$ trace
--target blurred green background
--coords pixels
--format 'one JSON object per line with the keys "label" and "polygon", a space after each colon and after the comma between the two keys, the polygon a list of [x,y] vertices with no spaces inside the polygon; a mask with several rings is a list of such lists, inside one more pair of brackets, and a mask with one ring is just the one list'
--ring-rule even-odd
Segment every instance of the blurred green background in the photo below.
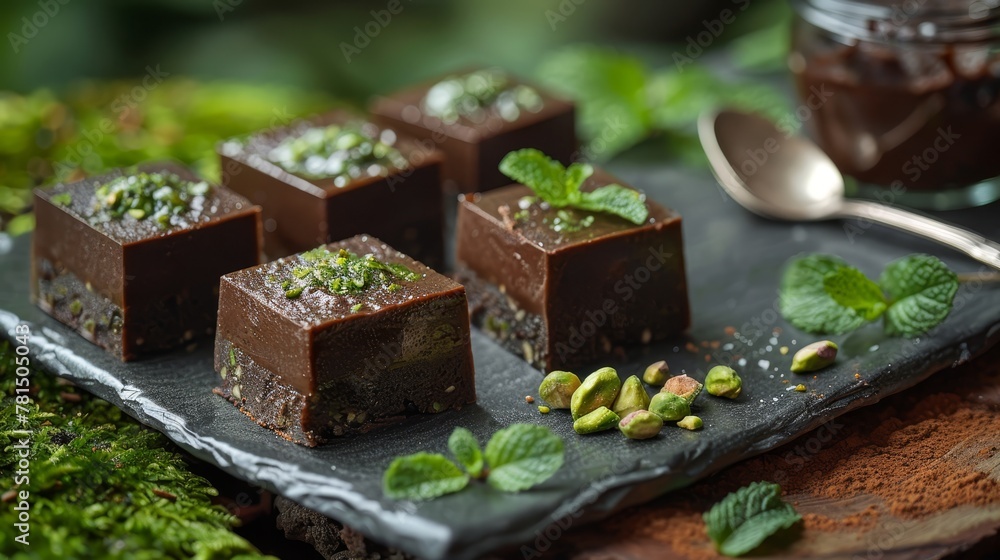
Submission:
{"label": "blurred green background", "polygon": [[[7,0],[0,5],[0,27],[6,38],[0,52],[0,227],[15,235],[31,229],[30,188],[151,159],[178,158],[212,179],[218,173],[214,147],[219,139],[277,125],[342,104],[361,106],[370,95],[471,65],[498,65],[560,91],[580,102],[580,128],[592,159],[603,161],[641,142],[652,142],[655,156],[697,165],[702,157],[693,136],[693,122],[700,110],[719,104],[738,104],[775,114],[787,110],[785,96],[772,85],[783,67],[789,11],[785,0],[424,0],[319,1],[309,0]],[[606,134],[611,119],[617,132]]]}

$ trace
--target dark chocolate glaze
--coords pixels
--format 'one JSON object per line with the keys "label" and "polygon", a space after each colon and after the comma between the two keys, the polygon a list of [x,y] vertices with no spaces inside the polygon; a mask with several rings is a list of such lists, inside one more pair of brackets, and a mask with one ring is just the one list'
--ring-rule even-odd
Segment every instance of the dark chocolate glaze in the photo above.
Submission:
{"label": "dark chocolate glaze", "polygon": [[[305,262],[297,255],[224,276],[221,287],[215,367],[220,376],[227,367],[220,392],[257,422],[300,444],[316,445],[332,437],[367,429],[414,413],[439,412],[476,401],[465,288],[371,236],[358,236],[328,246],[333,250],[344,248],[358,255],[371,254],[383,262],[403,264],[422,276],[419,280],[399,282],[403,289],[393,292],[375,286],[358,295],[343,296],[308,287],[298,298],[289,299],[274,278],[281,278]],[[241,376],[232,375],[234,366],[241,366]],[[230,348],[234,348],[235,365],[230,361]],[[356,304],[362,304],[360,311],[352,311]],[[232,390],[238,384],[238,396]]]}
{"label": "dark chocolate glaze", "polygon": [[431,267],[444,267],[444,224],[441,185],[441,152],[399,135],[395,146],[411,163],[410,169],[394,170],[386,177],[360,177],[341,187],[335,186],[333,179],[307,178],[290,173],[267,159],[269,152],[285,138],[298,135],[312,127],[363,121],[363,117],[346,111],[337,111],[323,116],[255,134],[244,142],[228,141],[219,146],[224,184],[263,208],[265,251],[270,259],[308,250],[316,246],[363,233],[375,235]]}
{"label": "dark chocolate glaze", "polygon": [[[916,191],[933,191],[964,187],[1000,175],[1000,160],[992,155],[1000,125],[1000,62],[986,58],[989,45],[925,45],[900,43],[889,46],[863,43],[849,46],[837,44],[812,52],[806,44],[801,47],[804,67],[794,72],[799,96],[810,105],[822,101],[822,106],[813,110],[806,124],[821,146],[841,171],[861,181],[877,185],[903,187]],[[975,68],[961,61],[973,55],[976,48],[985,54]],[[905,58],[922,69],[907,68]]]}
{"label": "dark chocolate glaze", "polygon": [[[162,228],[152,220],[123,219],[92,225],[93,194],[100,185],[124,173],[120,170],[102,176],[35,192],[36,227],[33,239],[32,299],[46,311],[72,327],[89,332],[83,325],[89,319],[97,323],[97,334],[86,337],[126,361],[174,347],[211,334],[215,325],[220,275],[259,263],[260,247],[260,210],[242,197],[223,188],[211,188],[202,209],[193,209],[181,216],[186,223]],[[200,180],[189,171],[175,164],[150,164],[139,169],[173,173],[190,180]],[[67,315],[63,305],[67,305],[78,298],[86,311],[82,316]],[[67,193],[73,197],[69,207],[53,203],[52,196]],[[100,327],[115,315],[122,323],[113,331]],[[66,298],[61,302],[53,300],[52,290],[61,285],[65,293],[54,292]]]}
{"label": "dark chocolate glaze", "polygon": [[[506,297],[504,302],[517,317],[519,311],[542,317],[544,328],[544,348],[534,348],[530,357],[523,351],[518,353],[548,370],[587,364],[608,353],[612,347],[660,340],[688,328],[690,321],[680,216],[672,210],[647,200],[650,215],[646,224],[637,225],[607,213],[571,211],[576,217],[594,216],[593,225],[575,232],[556,232],[545,221],[555,219],[558,210],[534,204],[528,208],[528,218],[512,221],[503,216],[516,214],[521,198],[533,193],[525,186],[514,185],[483,194],[467,195],[460,199],[457,226],[457,265],[462,279],[494,285]],[[495,309],[498,298],[477,293],[469,299],[476,302],[473,319],[479,326],[498,321],[510,322],[505,310]],[[582,187],[587,191],[612,182],[622,183],[599,171]]]}
{"label": "dark chocolate glaze", "polygon": [[[516,120],[508,121],[495,114],[481,123],[473,123],[463,117],[453,124],[447,124],[435,117],[423,114],[421,108],[423,99],[429,89],[445,76],[373,99],[369,108],[376,121],[420,140],[426,146],[439,149],[447,155],[443,168],[443,176],[445,180],[454,182],[460,192],[484,191],[509,184],[509,180],[498,171],[498,164],[507,153],[522,148],[536,148],[564,164],[570,164],[578,147],[575,131],[575,109],[572,103],[529,83],[541,96],[544,105],[539,112],[522,111]],[[526,83],[513,77],[508,77],[512,85]]]}

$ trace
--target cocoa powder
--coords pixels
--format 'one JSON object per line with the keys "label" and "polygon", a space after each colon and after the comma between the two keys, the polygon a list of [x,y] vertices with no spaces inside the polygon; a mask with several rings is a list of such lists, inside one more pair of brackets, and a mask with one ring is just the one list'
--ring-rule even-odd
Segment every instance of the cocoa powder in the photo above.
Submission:
{"label": "cocoa powder", "polygon": [[[597,558],[622,556],[625,549],[631,557],[678,557],[694,559],[717,557],[705,532],[701,514],[728,493],[759,479],[780,482],[787,498],[803,513],[802,541],[812,535],[842,532],[854,536],[873,530],[887,516],[903,520],[921,520],[960,506],[1000,506],[1000,349],[985,356],[956,369],[944,371],[912,389],[840,418],[784,447],[726,469],[704,481],[613,517],[598,532],[586,527],[566,535],[545,557]],[[646,549],[651,556],[635,553]]]}

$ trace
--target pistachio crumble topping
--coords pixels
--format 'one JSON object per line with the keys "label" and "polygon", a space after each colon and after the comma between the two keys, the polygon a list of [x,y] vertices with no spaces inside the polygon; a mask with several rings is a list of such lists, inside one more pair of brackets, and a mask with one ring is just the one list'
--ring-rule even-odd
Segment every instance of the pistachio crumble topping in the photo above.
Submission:
{"label": "pistachio crumble topping", "polygon": [[423,102],[423,109],[426,114],[440,119],[447,124],[453,124],[461,118],[465,118],[475,123],[483,123],[492,111],[508,122],[516,121],[524,110],[535,114],[542,109],[544,103],[542,98],[534,88],[521,84],[512,84],[504,72],[495,69],[475,71],[464,75],[448,77],[431,87],[425,95]]}
{"label": "pistachio crumble topping", "polygon": [[94,224],[123,219],[127,216],[138,221],[149,219],[153,220],[163,228],[167,228],[173,223],[175,218],[193,209],[200,210],[205,197],[211,189],[210,185],[203,181],[196,182],[183,179],[175,174],[159,172],[139,172],[134,174],[118,177],[103,184],[96,189],[94,196],[94,209],[91,220]]}
{"label": "pistachio crumble topping", "polygon": [[363,177],[387,176],[390,171],[409,168],[409,161],[395,146],[397,135],[390,129],[381,130],[369,123],[354,123],[346,125],[333,125],[309,128],[299,135],[286,138],[269,152],[268,159],[288,172],[315,179],[332,178],[336,187],[344,187],[353,180]]}
{"label": "pistachio crumble topping", "polygon": [[[304,263],[292,269],[291,276],[274,280],[288,299],[298,298],[306,288],[315,288],[331,294],[344,296],[362,294],[371,289],[382,289],[392,293],[402,289],[400,282],[412,282],[420,279],[421,275],[412,271],[404,265],[381,262],[372,255],[359,256],[344,249],[334,252],[323,246],[301,254],[300,259]],[[358,312],[363,306],[360,302],[352,307],[352,312]]]}

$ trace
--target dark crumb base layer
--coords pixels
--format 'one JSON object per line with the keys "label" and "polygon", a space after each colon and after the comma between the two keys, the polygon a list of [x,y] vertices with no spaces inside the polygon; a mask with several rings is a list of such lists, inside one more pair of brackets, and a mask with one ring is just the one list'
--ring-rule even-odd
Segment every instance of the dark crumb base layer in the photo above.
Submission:
{"label": "dark crumb base layer", "polygon": [[[471,270],[459,265],[455,273],[455,279],[466,287],[471,323],[484,332],[508,351],[520,357],[534,367],[544,372],[551,370],[591,365],[601,362],[620,361],[627,359],[626,347],[642,345],[665,337],[653,334],[648,328],[639,339],[628,336],[624,330],[611,325],[594,333],[590,336],[572,335],[564,341],[554,341],[550,344],[547,326],[541,316],[527,312],[497,286],[481,279]],[[555,348],[555,354],[550,356],[549,347]]]}
{"label": "dark crumb base layer", "polygon": [[[257,362],[225,338],[217,338],[214,363],[223,383],[212,391],[227,399],[257,424],[273,431],[283,438],[312,448],[342,436],[363,433],[405,420],[410,414],[437,413],[459,408],[475,402],[474,379],[455,380],[430,402],[416,402],[409,400],[418,398],[417,391],[408,392],[404,386],[386,387],[384,395],[373,395],[371,399],[373,403],[356,403],[350,410],[318,395],[308,404],[305,396],[283,382],[279,376]],[[436,374],[434,364],[421,364],[418,369],[429,375]],[[398,406],[389,405],[398,402]]]}
{"label": "dark crumb base layer", "polygon": [[466,287],[471,323],[492,338],[506,350],[520,357],[533,366],[544,371],[548,360],[547,329],[542,317],[520,308],[516,302],[493,284],[482,280],[472,271],[459,265],[455,273],[456,280]]}
{"label": "dark crumb base layer", "polygon": [[214,310],[209,312],[207,303],[183,294],[152,302],[143,307],[129,306],[129,317],[125,318],[121,308],[106,298],[92,291],[85,282],[68,270],[57,268],[48,260],[40,259],[37,265],[37,305],[54,318],[72,328],[88,340],[125,361],[187,345],[194,345],[198,339],[212,335],[214,331]]}
{"label": "dark crumb base layer", "polygon": [[104,297],[93,292],[75,275],[69,272],[55,270],[51,262],[47,260],[41,260],[38,264],[37,300],[35,302],[44,312],[76,331],[87,340],[117,356],[122,358],[122,309]]}

